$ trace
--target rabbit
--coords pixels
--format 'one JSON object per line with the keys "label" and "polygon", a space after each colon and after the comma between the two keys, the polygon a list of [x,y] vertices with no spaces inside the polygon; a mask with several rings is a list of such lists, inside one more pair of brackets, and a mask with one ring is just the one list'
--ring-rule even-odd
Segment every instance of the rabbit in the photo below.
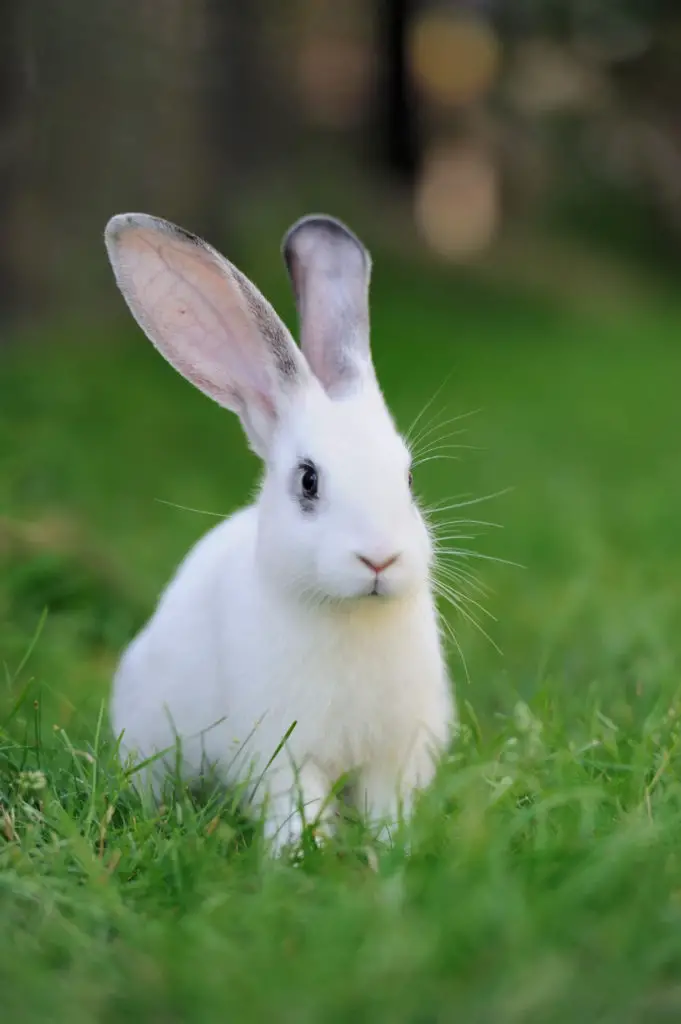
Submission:
{"label": "rabbit", "polygon": [[251,448],[265,465],[256,500],[213,527],[184,558],[147,623],[122,654],[113,682],[110,719],[124,758],[145,760],[139,775],[157,795],[165,775],[178,766],[187,783],[199,782],[208,764],[228,787],[256,779],[250,809],[260,811],[265,838],[275,854],[300,842],[306,823],[316,822],[321,835],[328,835],[339,812],[336,780],[351,780],[354,805],[385,834],[411,814],[415,795],[430,782],[456,726],[456,705],[444,655],[430,578],[434,545],[413,493],[409,450],[389,413],[372,363],[369,332],[370,255],[360,240],[340,220],[324,215],[303,216],[286,233],[281,250],[294,290],[301,335],[299,347],[266,299],[244,275],[206,242],[169,222],[143,213],[112,216],[105,230],[105,244],[118,287],[139,326],[167,361],[198,389],[238,415]]}

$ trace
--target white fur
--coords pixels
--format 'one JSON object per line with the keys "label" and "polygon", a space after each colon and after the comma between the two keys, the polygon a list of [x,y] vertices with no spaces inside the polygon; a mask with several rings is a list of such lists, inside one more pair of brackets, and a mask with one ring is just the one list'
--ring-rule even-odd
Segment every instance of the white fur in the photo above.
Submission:
{"label": "white fur", "polygon": [[[329,788],[346,773],[354,778],[354,797],[371,819],[390,825],[409,812],[415,791],[430,782],[439,756],[450,737],[455,715],[429,580],[432,549],[428,531],[408,488],[409,453],[393,424],[371,367],[367,341],[347,335],[348,316],[361,323],[364,291],[357,286],[344,304],[335,298],[342,315],[324,323],[324,376],[313,373],[318,352],[295,349],[296,381],[277,377],[265,346],[254,357],[253,377],[236,377],[229,331],[221,326],[226,370],[221,369],[222,404],[237,409],[253,443],[265,459],[265,474],[257,501],[212,529],[190,552],[165,591],[152,618],[125,652],[115,677],[111,713],[123,755],[142,760],[181,741],[183,775],[195,781],[209,762],[228,784],[261,775],[294,721],[295,727],[256,790],[256,802],[266,801],[266,831],[277,847],[299,836],[303,823],[333,813]],[[137,318],[159,349],[194,382],[213,395],[201,359],[208,346],[214,362],[216,338],[204,344],[196,330],[188,347],[183,334],[191,293],[182,294],[181,320],[171,306],[178,289],[158,261],[142,270],[126,254],[127,234],[137,260],[151,237],[156,255],[171,238],[175,276],[183,244],[194,273],[198,245],[212,276],[217,256],[204,243],[188,241],[167,223],[129,214],[109,222],[107,244],[120,286]],[[301,253],[317,248],[324,268],[358,273],[358,241],[337,223],[318,218],[294,228],[302,233]],[[310,511],[301,507],[297,489],[299,460],[312,460],[319,470],[319,495]],[[304,276],[298,263],[294,278],[298,299],[311,280],[315,297],[339,286],[332,272],[327,283]],[[224,260],[226,322],[235,303],[230,265]],[[204,320],[202,274],[191,282],[198,292],[192,324]],[[397,561],[377,577],[358,557],[359,553],[378,564],[399,553]],[[149,769],[156,787],[175,756]],[[153,280],[152,298],[134,284]],[[304,326],[319,346],[314,320]],[[264,397],[248,392],[254,380]]]}

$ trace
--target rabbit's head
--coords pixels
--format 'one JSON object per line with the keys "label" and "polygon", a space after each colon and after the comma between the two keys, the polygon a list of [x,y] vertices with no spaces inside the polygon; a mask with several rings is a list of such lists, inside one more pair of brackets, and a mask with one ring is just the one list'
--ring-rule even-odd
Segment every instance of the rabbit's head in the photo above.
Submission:
{"label": "rabbit's head", "polygon": [[338,600],[374,596],[399,596],[427,585],[432,550],[428,532],[411,493],[410,454],[384,402],[372,364],[369,340],[368,295],[371,261],[362,243],[341,222],[325,216],[310,216],[294,224],[284,239],[283,253],[294,288],[300,321],[300,349],[268,302],[246,277],[205,242],[165,221],[139,213],[114,216],[106,227],[106,245],[118,285],[138,323],[163,356],[198,388],[239,416],[252,448],[263,459],[266,469],[259,500],[258,567],[279,587],[313,600]]}

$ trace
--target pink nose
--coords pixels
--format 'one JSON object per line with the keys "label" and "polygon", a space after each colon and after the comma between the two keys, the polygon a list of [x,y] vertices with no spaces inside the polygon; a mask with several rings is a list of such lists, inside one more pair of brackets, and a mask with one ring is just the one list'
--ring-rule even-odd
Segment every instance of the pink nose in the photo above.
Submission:
{"label": "pink nose", "polygon": [[357,555],[358,559],[372,571],[378,575],[395,563],[400,555],[396,554],[380,563],[378,563],[362,555]]}

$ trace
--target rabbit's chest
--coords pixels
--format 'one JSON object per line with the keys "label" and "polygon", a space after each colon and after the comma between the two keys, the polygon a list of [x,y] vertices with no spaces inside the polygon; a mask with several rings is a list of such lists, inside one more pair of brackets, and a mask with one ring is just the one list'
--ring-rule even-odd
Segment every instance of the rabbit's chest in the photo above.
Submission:
{"label": "rabbit's chest", "polygon": [[300,746],[326,767],[330,774],[337,775],[355,769],[379,756],[401,759],[420,725],[430,726],[442,716],[443,680],[442,666],[438,650],[419,643],[412,637],[412,644],[401,643],[357,645],[354,650],[335,650],[335,656],[323,665],[308,665],[300,674],[294,702]]}
{"label": "rabbit's chest", "polygon": [[284,738],[297,762],[311,756],[334,778],[378,758],[401,762],[420,728],[439,734],[448,715],[447,708],[450,695],[432,610],[426,594],[420,603],[357,608],[357,615],[306,616],[299,609],[264,608],[260,615],[247,608],[226,623],[218,688],[216,719],[226,717],[232,733],[267,762]]}

